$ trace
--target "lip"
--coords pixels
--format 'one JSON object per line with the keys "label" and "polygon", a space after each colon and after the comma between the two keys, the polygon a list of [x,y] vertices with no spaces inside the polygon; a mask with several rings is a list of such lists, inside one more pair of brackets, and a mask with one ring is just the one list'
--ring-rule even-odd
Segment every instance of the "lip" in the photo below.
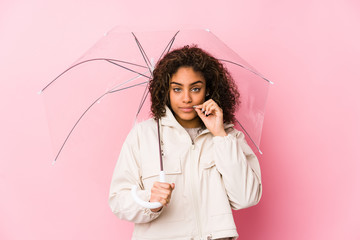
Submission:
{"label": "lip", "polygon": [[194,111],[194,108],[192,107],[180,107],[180,110],[187,113]]}

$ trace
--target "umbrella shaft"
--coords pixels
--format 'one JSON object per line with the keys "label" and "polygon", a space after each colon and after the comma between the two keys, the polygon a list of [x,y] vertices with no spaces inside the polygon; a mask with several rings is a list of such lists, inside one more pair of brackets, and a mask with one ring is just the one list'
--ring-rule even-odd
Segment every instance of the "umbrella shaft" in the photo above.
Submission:
{"label": "umbrella shaft", "polygon": [[160,171],[163,171],[163,164],[162,153],[161,144],[160,129],[159,119],[157,119],[157,123],[158,135],[158,142],[159,148],[160,164]]}

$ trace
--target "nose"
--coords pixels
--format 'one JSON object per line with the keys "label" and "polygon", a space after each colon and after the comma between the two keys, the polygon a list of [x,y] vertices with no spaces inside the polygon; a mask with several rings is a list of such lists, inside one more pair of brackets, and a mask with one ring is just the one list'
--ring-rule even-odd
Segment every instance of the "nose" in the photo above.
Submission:
{"label": "nose", "polygon": [[189,91],[184,91],[183,94],[183,102],[186,103],[191,103],[192,101],[191,95]]}

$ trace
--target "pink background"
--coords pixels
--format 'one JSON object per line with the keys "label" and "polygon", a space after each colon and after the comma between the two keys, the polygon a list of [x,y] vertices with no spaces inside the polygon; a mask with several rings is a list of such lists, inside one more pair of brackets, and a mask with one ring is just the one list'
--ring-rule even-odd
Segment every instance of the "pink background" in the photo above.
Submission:
{"label": "pink background", "polygon": [[[134,29],[153,29],[208,28],[263,74],[276,83],[270,91],[261,145],[264,154],[260,157],[264,190],[262,200],[257,206],[236,212],[236,220],[241,239],[360,239],[359,220],[360,210],[359,175],[360,163],[359,149],[360,121],[359,95],[360,17],[360,4],[356,0],[329,1],[266,1],[262,0],[248,1],[141,1],[90,0],[86,1],[2,0],[0,4],[0,122],[0,239],[130,239],[133,225],[117,219],[111,212],[107,204],[108,190],[112,172],[120,146],[115,142],[107,141],[106,134],[98,140],[86,134],[86,130],[81,131],[74,144],[82,154],[71,159],[66,158],[71,151],[65,151],[61,162],[51,166],[51,146],[42,99],[36,93],[51,79],[77,59],[107,31],[118,24]],[[98,156],[98,148],[110,150],[108,156]],[[82,144],[82,139],[91,139]],[[101,123],[95,123],[101,129]]]}

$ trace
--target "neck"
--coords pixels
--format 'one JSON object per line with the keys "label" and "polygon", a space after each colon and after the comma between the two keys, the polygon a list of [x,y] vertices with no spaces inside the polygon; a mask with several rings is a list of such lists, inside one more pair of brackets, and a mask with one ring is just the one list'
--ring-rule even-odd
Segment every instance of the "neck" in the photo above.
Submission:
{"label": "neck", "polygon": [[201,127],[201,119],[198,117],[194,119],[188,121],[184,120],[181,119],[176,116],[175,117],[176,119],[182,127],[187,128],[196,128]]}

